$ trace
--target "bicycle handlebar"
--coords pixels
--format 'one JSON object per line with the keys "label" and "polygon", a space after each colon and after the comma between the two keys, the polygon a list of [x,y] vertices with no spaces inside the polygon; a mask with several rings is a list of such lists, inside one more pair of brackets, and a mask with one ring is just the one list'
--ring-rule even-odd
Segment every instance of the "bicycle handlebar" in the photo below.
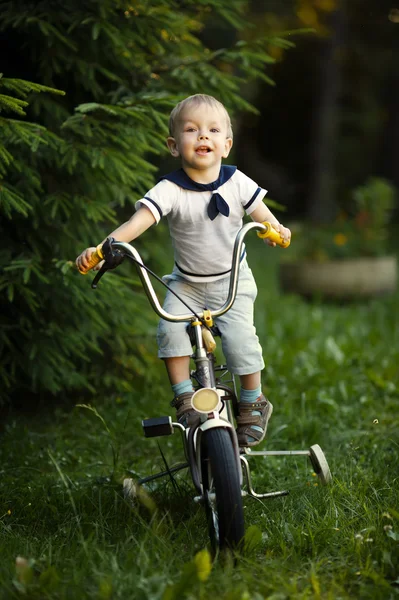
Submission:
{"label": "bicycle handlebar", "polygon": [[[130,257],[135,263],[144,289],[152,307],[157,314],[165,320],[172,322],[190,321],[195,317],[203,318],[205,312],[200,312],[177,315],[173,315],[167,312],[162,308],[155,291],[139,253],[134,247],[125,242],[121,242],[110,239],[104,243],[103,247],[98,246],[95,253],[91,257],[89,269],[80,272],[85,274],[99,263],[104,257],[103,249],[105,245],[112,246],[112,250],[117,250],[120,255],[124,255]],[[239,231],[236,237],[234,245],[228,297],[224,305],[220,309],[211,312],[213,317],[217,317],[227,312],[234,303],[237,291],[239,266],[242,247],[245,236],[251,229],[258,229],[258,236],[264,238],[269,238],[277,244],[283,247],[287,247],[289,243],[283,243],[281,236],[268,222],[260,223],[254,221],[243,226]],[[97,275],[96,280],[100,277]]]}
{"label": "bicycle handlebar", "polygon": [[[137,250],[128,243],[116,241],[112,243],[112,247],[133,258],[136,263],[137,269],[145,291],[152,307],[159,316],[165,320],[173,322],[191,321],[194,317],[193,313],[178,315],[173,315],[165,311],[161,306],[147,272],[143,266],[141,258]],[[265,225],[254,222],[244,225],[238,233],[234,245],[228,297],[224,305],[220,309],[211,312],[213,317],[217,317],[223,314],[229,310],[234,302],[236,296],[238,281],[238,275],[241,251],[245,235],[252,229],[257,229],[262,231],[266,229]],[[204,312],[195,312],[200,319],[204,316]]]}
{"label": "bicycle handlebar", "polygon": [[80,274],[85,275],[105,258],[102,249],[102,244],[100,244],[93,253],[90,259],[88,267],[84,269],[80,268],[79,271]]}
{"label": "bicycle handlebar", "polygon": [[290,240],[284,241],[279,232],[273,228],[273,226],[268,222],[266,221],[261,224],[265,226],[265,231],[258,231],[257,234],[258,237],[263,239],[267,238],[271,241],[276,243],[279,246],[286,248],[290,245]]}

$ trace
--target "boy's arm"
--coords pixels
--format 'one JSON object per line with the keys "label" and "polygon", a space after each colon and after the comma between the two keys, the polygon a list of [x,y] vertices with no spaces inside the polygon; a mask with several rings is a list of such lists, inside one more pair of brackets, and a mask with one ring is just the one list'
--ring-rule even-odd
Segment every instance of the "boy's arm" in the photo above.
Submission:
{"label": "boy's arm", "polygon": [[[282,237],[284,241],[289,241],[291,237],[291,231],[280,223],[267,206],[262,202],[255,210],[251,212],[250,216],[252,220],[261,223],[267,221],[279,232]],[[263,240],[269,245],[274,247],[277,243],[270,241],[267,237]]]}
{"label": "boy's arm", "polygon": [[128,221],[124,223],[108,235],[107,237],[112,237],[119,241],[125,242],[129,243],[138,237],[157,221],[156,220],[151,211],[147,207],[143,206],[136,211]]}
{"label": "boy's arm", "polygon": [[[138,237],[157,221],[149,209],[145,207],[141,207],[129,220],[121,225],[107,236],[115,238],[116,240],[129,243]],[[89,261],[96,247],[89,247],[82,252],[77,258],[75,262],[79,270],[86,271],[89,267]],[[98,270],[102,263],[101,263],[92,270]],[[105,241],[104,239],[101,244]]]}

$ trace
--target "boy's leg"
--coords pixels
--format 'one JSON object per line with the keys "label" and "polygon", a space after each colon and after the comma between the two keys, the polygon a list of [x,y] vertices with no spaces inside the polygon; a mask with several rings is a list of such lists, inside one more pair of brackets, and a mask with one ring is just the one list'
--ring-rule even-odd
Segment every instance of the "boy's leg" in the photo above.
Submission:
{"label": "boy's leg", "polygon": [[259,370],[258,372],[251,374],[241,375],[240,378],[241,387],[246,389],[247,390],[256,390],[261,384],[261,375]]}
{"label": "boy's leg", "polygon": [[164,358],[165,365],[174,395],[171,405],[177,410],[177,420],[185,426],[193,424],[193,417],[195,414],[191,406],[191,399],[194,391],[190,377],[189,368],[190,356],[184,356],[180,357],[172,357]]}
{"label": "boy's leg", "polygon": [[194,392],[189,370],[190,356],[178,356],[176,357],[163,357],[173,393],[173,398],[171,405],[176,411],[176,418],[179,423],[186,427],[195,423],[192,417],[196,414],[191,405],[191,399]]}
{"label": "boy's leg", "polygon": [[240,398],[239,415],[237,419],[237,433],[240,446],[255,445],[265,438],[268,423],[273,411],[273,406],[265,397],[262,393],[261,386],[261,375],[259,370],[258,372],[240,376],[241,389],[240,392]]}
{"label": "boy's leg", "polygon": [[[190,376],[190,357],[192,353],[192,346],[187,331],[187,322],[172,323],[161,319],[158,326],[157,338],[158,346],[158,356],[164,360],[168,375],[174,395],[172,406],[176,408],[178,421],[186,426],[191,416],[194,412],[191,406],[191,398],[194,392]],[[196,311],[201,309],[204,305],[204,300],[201,293],[201,286],[192,284],[180,279],[173,279],[168,281],[169,286]],[[172,314],[184,314],[188,312],[187,307],[168,291],[163,306],[166,311]]]}
{"label": "boy's leg", "polygon": [[[252,446],[262,441],[266,433],[267,424],[273,409],[271,403],[262,395],[260,371],[265,367],[261,349],[254,325],[254,303],[257,293],[256,283],[248,266],[243,266],[240,270],[236,300],[230,311],[217,318],[217,324],[222,334],[222,344],[227,366],[231,372],[239,376],[241,384],[239,414],[237,421],[237,430],[240,446]],[[210,310],[221,305],[220,298],[208,299]],[[223,293],[226,299],[228,291],[228,280],[221,280],[220,287],[224,286]]]}
{"label": "boy's leg", "polygon": [[174,357],[164,358],[164,360],[170,382],[172,386],[179,384],[190,379],[189,365],[190,361],[190,356],[180,356],[178,357]]}

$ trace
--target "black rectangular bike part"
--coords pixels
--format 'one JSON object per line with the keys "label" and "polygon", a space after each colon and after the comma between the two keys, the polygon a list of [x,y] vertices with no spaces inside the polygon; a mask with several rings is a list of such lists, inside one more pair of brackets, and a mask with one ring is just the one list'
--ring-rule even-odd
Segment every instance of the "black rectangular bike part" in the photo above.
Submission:
{"label": "black rectangular bike part", "polygon": [[173,434],[173,430],[172,419],[170,416],[163,416],[143,420],[142,425],[145,437],[149,438],[154,437],[165,436]]}

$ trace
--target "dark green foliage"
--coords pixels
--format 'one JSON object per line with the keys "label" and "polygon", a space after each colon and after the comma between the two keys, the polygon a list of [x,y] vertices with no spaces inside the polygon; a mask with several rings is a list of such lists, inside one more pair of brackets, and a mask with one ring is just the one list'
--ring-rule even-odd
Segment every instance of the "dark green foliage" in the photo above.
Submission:
{"label": "dark green foliage", "polygon": [[[153,343],[155,320],[142,299],[122,275],[111,275],[97,294],[90,292],[88,278],[81,277],[74,268],[74,258],[85,246],[98,244],[112,228],[132,214],[134,204],[155,182],[154,156],[164,153],[168,113],[177,100],[194,92],[215,94],[230,108],[252,109],[239,93],[241,84],[250,78],[265,78],[265,66],[274,60],[266,53],[268,39],[257,39],[250,43],[239,41],[230,49],[209,49],[199,39],[206,20],[223,24],[235,35],[245,26],[244,14],[246,2],[239,0],[165,1],[81,1],[69,2],[3,2],[0,8],[0,33],[9,46],[10,63],[5,78],[0,80],[0,198],[2,250],[0,256],[1,319],[0,346],[2,357],[0,371],[1,402],[14,395],[89,391],[93,393],[101,374],[101,390],[130,391],[137,383],[155,349]],[[138,242],[145,255],[163,255],[163,233],[156,230]],[[290,46],[290,42],[273,38],[274,42]]]}

